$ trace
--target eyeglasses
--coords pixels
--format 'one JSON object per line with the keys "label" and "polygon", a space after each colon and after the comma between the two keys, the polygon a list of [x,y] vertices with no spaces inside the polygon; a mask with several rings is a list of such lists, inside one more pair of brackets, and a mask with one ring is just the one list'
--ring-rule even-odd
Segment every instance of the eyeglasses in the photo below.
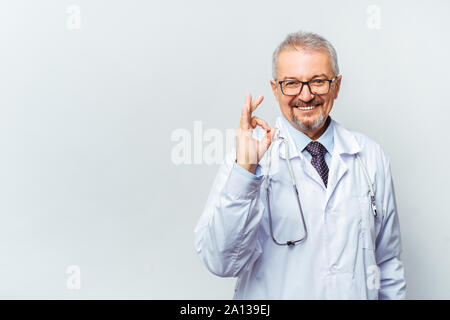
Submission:
{"label": "eyeglasses", "polygon": [[337,79],[337,76],[330,80],[328,79],[315,79],[305,82],[291,79],[278,82],[280,86],[282,93],[287,96],[296,96],[300,94],[305,83],[308,87],[310,92],[315,95],[321,95],[326,94],[330,91],[331,82]]}

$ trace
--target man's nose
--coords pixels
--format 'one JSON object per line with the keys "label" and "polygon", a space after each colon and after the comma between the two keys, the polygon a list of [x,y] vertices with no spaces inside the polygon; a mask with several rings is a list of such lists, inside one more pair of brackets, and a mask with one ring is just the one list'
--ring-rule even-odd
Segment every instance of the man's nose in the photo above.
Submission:
{"label": "man's nose", "polygon": [[314,98],[314,96],[311,92],[308,85],[306,84],[304,84],[299,94],[299,99],[305,102],[308,102]]}

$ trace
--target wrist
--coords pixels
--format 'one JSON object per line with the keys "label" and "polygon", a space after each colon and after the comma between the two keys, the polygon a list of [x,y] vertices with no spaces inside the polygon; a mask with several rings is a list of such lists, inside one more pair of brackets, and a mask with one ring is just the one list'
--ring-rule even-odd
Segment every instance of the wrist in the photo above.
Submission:
{"label": "wrist", "polygon": [[241,163],[237,161],[236,162],[239,166],[253,174],[255,174],[257,166],[259,165],[255,164],[251,164]]}

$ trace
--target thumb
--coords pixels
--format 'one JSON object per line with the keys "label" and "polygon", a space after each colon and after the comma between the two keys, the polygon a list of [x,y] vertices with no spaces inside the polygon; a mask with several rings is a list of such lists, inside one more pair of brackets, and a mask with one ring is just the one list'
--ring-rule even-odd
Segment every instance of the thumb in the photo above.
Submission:
{"label": "thumb", "polygon": [[270,141],[272,142],[274,138],[276,130],[278,130],[274,127],[271,127],[270,130]]}
{"label": "thumb", "polygon": [[271,127],[270,130],[268,130],[266,134],[262,140],[262,149],[261,151],[265,152],[270,146],[273,140],[275,133],[276,129],[275,127]]}

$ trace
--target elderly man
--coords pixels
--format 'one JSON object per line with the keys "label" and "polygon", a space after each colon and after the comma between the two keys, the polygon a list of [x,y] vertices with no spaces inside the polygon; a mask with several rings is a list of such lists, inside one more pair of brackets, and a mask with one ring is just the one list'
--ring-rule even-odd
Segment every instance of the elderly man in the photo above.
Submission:
{"label": "elderly man", "polygon": [[[313,33],[298,32],[288,35],[273,53],[273,78],[270,82],[282,114],[271,128],[266,121],[251,115],[264,98],[259,96],[253,100],[247,93],[236,135],[236,153],[230,154],[218,172],[204,210],[195,230],[195,248],[202,261],[211,272],[220,277],[238,277],[234,299],[404,299],[406,290],[403,265],[400,259],[401,243],[399,224],[391,175],[389,159],[378,144],[363,134],[348,130],[331,118],[329,114],[338,95],[342,78],[340,74],[335,49],[325,38]],[[264,129],[263,136],[258,137],[253,131],[258,125]]]}

